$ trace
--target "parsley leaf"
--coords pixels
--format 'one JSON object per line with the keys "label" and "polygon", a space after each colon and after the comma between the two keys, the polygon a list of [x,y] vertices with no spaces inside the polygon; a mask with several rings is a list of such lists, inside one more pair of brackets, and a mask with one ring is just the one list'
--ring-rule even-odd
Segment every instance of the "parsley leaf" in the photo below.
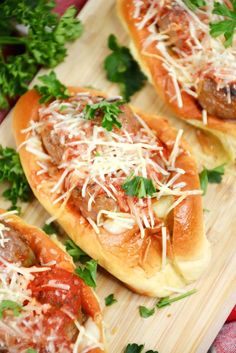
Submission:
{"label": "parsley leaf", "polygon": [[[131,344],[128,344],[124,352],[125,353],[141,353],[143,351],[144,347],[144,345],[139,345],[135,343]],[[158,351],[149,350],[145,353],[158,353]]]}
{"label": "parsley leaf", "polygon": [[206,1],[204,0],[184,0],[184,2],[189,8],[190,9],[193,11],[196,10],[196,9],[201,7],[206,6]]}
{"label": "parsley leaf", "polygon": [[65,243],[66,249],[69,254],[73,259],[74,262],[81,261],[79,262],[83,263],[90,260],[91,258],[79,247],[70,239],[68,239]]}
{"label": "parsley leaf", "polygon": [[143,351],[144,347],[144,345],[139,345],[135,343],[131,344],[128,344],[124,352],[125,353],[141,353]]}
{"label": "parsley leaf", "polygon": [[115,300],[114,294],[112,294],[108,295],[105,299],[105,304],[106,306],[110,306],[118,301],[117,300],[116,298]]}
{"label": "parsley leaf", "polygon": [[151,316],[155,313],[155,308],[152,308],[150,309],[144,306],[139,306],[139,313],[142,318],[147,318]]}
{"label": "parsley leaf", "polygon": [[45,85],[38,86],[40,85],[35,85],[34,87],[41,96],[40,100],[38,101],[41,103],[46,103],[53,99],[54,98],[60,99],[64,99],[69,98],[69,93],[67,92],[67,88],[58,80],[54,71],[51,71],[48,75],[44,75],[37,78]]}
{"label": "parsley leaf", "polygon": [[95,260],[90,260],[86,262],[83,267],[77,267],[75,271],[75,272],[80,278],[84,280],[85,283],[89,286],[95,288],[96,286],[96,279],[97,265],[97,261]]}
{"label": "parsley leaf", "polygon": [[53,223],[47,224],[45,222],[45,224],[42,229],[46,234],[51,235],[53,234],[57,234],[57,230]]}
{"label": "parsley leaf", "polygon": [[34,349],[31,348],[27,349],[26,353],[36,353],[38,352]]}
{"label": "parsley leaf", "polygon": [[224,165],[219,165],[221,166],[218,166],[213,169],[209,170],[205,168],[202,171],[199,175],[201,188],[203,191],[203,195],[205,195],[207,190],[208,183],[214,183],[218,184],[221,183],[222,179],[222,177],[224,174],[225,170]]}
{"label": "parsley leaf", "polygon": [[143,177],[137,176],[136,176],[131,179],[132,180],[128,179],[125,183],[122,184],[123,191],[124,190],[126,195],[130,196],[134,196],[140,198],[144,198],[148,196],[152,196],[155,192],[156,190],[152,180]]}
{"label": "parsley leaf", "polygon": [[3,148],[0,144],[0,183],[7,182],[10,187],[5,190],[2,195],[5,199],[11,202],[11,209],[16,209],[21,210],[17,205],[18,200],[26,202],[30,200],[32,193],[29,185],[20,162],[19,154],[12,148],[7,147]]}
{"label": "parsley leaf", "polygon": [[119,100],[114,102],[109,102],[105,100],[101,101],[101,102],[93,104],[87,104],[84,109],[85,119],[90,120],[94,119],[96,114],[97,116],[100,112],[103,113],[102,123],[102,127],[106,129],[107,131],[111,131],[113,127],[113,125],[118,126],[116,127],[121,128],[122,124],[120,122],[117,118],[121,111],[119,107],[123,102]]}
{"label": "parsley leaf", "polygon": [[[80,36],[83,29],[79,20],[74,17],[77,11],[74,7],[69,7],[61,17],[52,11],[55,6],[55,1],[51,0],[40,0],[36,1],[22,0],[5,0],[0,3],[0,108],[8,108],[8,99],[24,93],[27,89],[27,83],[32,80],[40,65],[47,67],[54,67],[64,59],[67,53],[65,45],[67,41],[72,41]],[[19,45],[18,55],[11,55],[6,58],[3,56],[4,45],[10,44]],[[14,37],[10,35],[17,32],[16,23],[25,25],[28,30],[27,35]]]}
{"label": "parsley leaf", "polygon": [[130,101],[130,97],[135,93],[141,89],[144,85],[147,78],[142,72],[137,62],[133,58],[128,48],[119,45],[115,36],[111,34],[108,39],[108,46],[112,53],[105,58],[104,64],[104,68],[107,74],[107,79],[111,81],[119,84],[120,88],[121,94],[127,102]]}
{"label": "parsley leaf", "polygon": [[213,14],[214,14],[226,17],[226,19],[218,21],[219,22],[210,23],[210,32],[211,36],[215,38],[221,35],[224,35],[225,39],[224,45],[226,48],[232,45],[234,33],[236,26],[236,0],[231,0],[232,8],[231,10],[226,4],[217,2],[216,0],[214,3]]}
{"label": "parsley leaf", "polygon": [[9,310],[11,310],[12,311],[14,316],[19,316],[22,309],[22,306],[16,302],[15,301],[7,300],[2,300],[0,304],[0,320],[1,318],[2,320],[4,311]]}
{"label": "parsley leaf", "polygon": [[180,300],[184,298],[192,295],[196,293],[198,291],[195,289],[192,290],[187,292],[176,297],[170,298],[171,297],[166,297],[159,300],[156,305],[158,309],[159,308],[160,308],[171,305],[172,303]]}

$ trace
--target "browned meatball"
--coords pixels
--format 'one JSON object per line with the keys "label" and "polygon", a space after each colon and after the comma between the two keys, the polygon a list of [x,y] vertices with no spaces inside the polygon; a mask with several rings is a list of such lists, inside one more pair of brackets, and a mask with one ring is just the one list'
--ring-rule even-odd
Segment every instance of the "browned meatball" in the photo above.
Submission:
{"label": "browned meatball", "polygon": [[[116,201],[111,198],[105,193],[103,192],[99,193],[100,192],[100,188],[98,185],[94,184],[93,185],[89,185],[87,188],[85,197],[82,197],[81,192],[82,191],[78,188],[74,189],[71,196],[71,200],[73,204],[76,208],[80,210],[81,214],[86,218],[89,217],[93,220],[95,221],[97,220],[97,216],[100,210],[117,211],[117,205]],[[90,196],[97,192],[98,192],[97,196],[96,193],[92,205],[91,211],[88,211],[88,202],[90,198]]]}
{"label": "browned meatball", "polygon": [[52,157],[53,161],[55,164],[59,164],[62,160],[62,158],[64,151],[64,146],[61,144],[60,139],[58,134],[53,133],[51,129],[46,125],[42,131],[41,132],[41,136],[43,144],[43,145],[48,154]]}
{"label": "browned meatball", "polygon": [[13,228],[7,223],[2,222],[7,229],[7,230],[2,231],[4,232],[4,238],[9,239],[9,241],[4,244],[4,247],[0,246],[0,256],[6,259],[7,261],[20,263],[20,265],[26,267],[30,267],[36,264],[36,258],[34,253],[20,233],[19,231]]}
{"label": "browned meatball", "polygon": [[219,118],[226,119],[236,119],[236,88],[234,88],[234,85],[231,85],[230,90],[231,102],[228,101],[227,92],[226,88],[217,89],[217,83],[211,78],[206,77],[201,80],[199,84],[198,91],[198,101],[202,107],[210,114]]}
{"label": "browned meatball", "polygon": [[121,123],[122,125],[122,129],[126,130],[128,133],[132,133],[134,134],[142,127],[140,123],[134,115],[134,114],[130,108],[130,107],[126,105],[122,105],[119,109],[123,112],[119,114],[118,119]]}

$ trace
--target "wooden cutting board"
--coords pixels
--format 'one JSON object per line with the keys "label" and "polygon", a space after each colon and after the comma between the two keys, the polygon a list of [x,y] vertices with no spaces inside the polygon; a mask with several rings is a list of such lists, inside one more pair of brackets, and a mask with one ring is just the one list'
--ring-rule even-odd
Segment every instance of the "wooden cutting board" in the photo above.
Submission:
{"label": "wooden cutting board", "polygon": [[[205,353],[208,349],[224,322],[236,301],[236,209],[235,205],[236,195],[236,178],[228,172],[220,185],[210,185],[204,201],[205,207],[210,211],[205,213],[206,229],[207,235],[212,245],[212,260],[210,265],[198,282],[191,285],[188,289],[197,288],[198,292],[193,296],[158,311],[151,317],[143,320],[138,314],[138,305],[152,306],[156,300],[134,294],[126,288],[118,281],[101,269],[99,271],[97,292],[101,299],[102,306],[104,307],[104,297],[113,292],[119,303],[104,309],[104,316],[109,352],[114,353],[121,353],[129,342],[144,343],[146,350],[150,349],[157,350],[161,353]],[[109,33],[114,33],[122,44],[127,45],[128,39],[117,18],[115,10],[115,1],[90,0],[79,15],[85,26],[85,30],[81,39],[68,46],[68,55],[65,61],[55,70],[60,80],[69,85],[88,85],[105,90],[110,94],[118,94],[117,86],[106,80],[103,64],[104,58],[108,54],[107,41]],[[198,156],[199,165],[213,164],[218,165],[224,156],[218,147],[214,149],[213,157],[210,161],[204,157],[203,151],[198,143],[194,130],[173,118],[168,110],[158,98],[151,86],[147,84],[145,88],[134,97],[132,103],[147,111],[169,117],[177,127],[183,127],[185,131],[185,136],[190,142]],[[23,205],[23,216],[28,222],[42,227],[48,215],[35,199],[31,204]],[[11,130],[11,112],[0,127],[0,143],[5,146],[15,146]],[[0,207],[8,207],[7,203],[1,198]]]}

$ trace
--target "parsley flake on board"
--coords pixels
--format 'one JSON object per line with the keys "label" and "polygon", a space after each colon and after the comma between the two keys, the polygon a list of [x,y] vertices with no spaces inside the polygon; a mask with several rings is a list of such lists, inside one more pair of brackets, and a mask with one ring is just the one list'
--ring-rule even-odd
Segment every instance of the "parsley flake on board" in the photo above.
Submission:
{"label": "parsley flake on board", "polygon": [[14,316],[19,316],[22,310],[22,306],[16,302],[11,300],[2,300],[0,304],[0,320],[1,318],[2,320],[4,311],[8,310],[12,311]]}
{"label": "parsley flake on board", "polygon": [[130,97],[144,86],[145,82],[147,79],[145,75],[142,72],[137,62],[133,58],[128,48],[119,45],[115,36],[111,34],[108,39],[108,46],[112,53],[105,58],[104,64],[104,68],[107,74],[108,80],[119,84],[121,94],[127,102],[130,101]]}
{"label": "parsley flake on board", "polygon": [[95,288],[96,286],[96,281],[97,265],[97,261],[92,259],[86,262],[82,268],[81,266],[76,268],[75,273],[82,279],[83,279],[86,284],[91,287]]}
{"label": "parsley flake on board", "polygon": [[101,101],[101,102],[93,104],[87,104],[84,109],[85,119],[89,120],[93,120],[94,119],[96,114],[102,113],[103,114],[102,121],[102,127],[106,129],[107,131],[111,131],[114,125],[119,128],[123,127],[121,123],[118,119],[119,114],[122,112],[118,107],[124,103],[120,100],[113,102],[109,102],[105,100]]}
{"label": "parsley flake on board", "polygon": [[148,308],[144,306],[139,306],[139,313],[142,318],[147,318],[151,316],[155,313],[155,308]]}
{"label": "parsley flake on board", "polygon": [[234,33],[235,33],[236,25],[236,0],[231,0],[230,3],[231,1],[232,8],[223,3],[222,3],[215,1],[214,3],[213,14],[214,14],[225,17],[225,19],[220,20],[216,22],[210,23],[210,32],[211,36],[215,38],[221,36],[219,35],[224,35],[225,40],[224,45],[226,48],[232,45]]}
{"label": "parsley flake on board", "polygon": [[[133,344],[128,344],[124,352],[125,353],[139,353],[143,352],[144,346],[144,344],[140,345],[139,345],[135,343],[131,343]],[[149,350],[147,351],[145,352],[147,353],[158,353],[158,351]]]}
{"label": "parsley flake on board", "polygon": [[116,300],[113,293],[109,295],[105,298],[105,304],[106,306],[110,306],[115,303],[117,302],[117,298]]}
{"label": "parsley flake on board", "polygon": [[208,184],[209,183],[214,183],[218,184],[221,183],[225,170],[224,165],[220,165],[211,170],[204,168],[200,174],[199,173],[200,183],[201,188],[203,191],[203,195],[205,195],[207,190]]}
{"label": "parsley flake on board", "polygon": [[[73,41],[81,35],[83,28],[81,23],[75,16],[77,12],[76,7],[70,6],[61,17],[52,10],[56,4],[54,0],[40,0],[36,1],[20,0],[6,0],[1,2],[0,7],[0,108],[8,108],[8,99],[23,94],[27,89],[28,82],[30,82],[36,73],[39,65],[46,67],[54,67],[58,64],[63,61],[67,53],[65,44],[69,41]],[[3,54],[5,45],[18,45],[17,55],[10,55],[5,58]],[[26,29],[24,35],[19,33],[17,24],[24,25]],[[16,37],[11,34],[20,34]]]}
{"label": "parsley flake on board", "polygon": [[204,0],[184,0],[184,2],[188,7],[190,9],[193,11],[197,9],[198,8],[205,6],[206,6],[206,1]]}
{"label": "parsley flake on board", "polygon": [[25,202],[29,201],[32,196],[31,190],[21,165],[19,156],[15,149],[7,147],[3,148],[0,144],[0,183],[8,182],[9,186],[2,194],[3,197],[11,202],[11,206],[10,209],[16,209],[21,210],[17,205],[18,200]]}
{"label": "parsley flake on board", "polygon": [[54,71],[51,71],[48,75],[44,75],[37,78],[45,85],[35,85],[34,88],[40,94],[41,98],[39,99],[39,103],[46,103],[53,99],[53,98],[62,99],[66,99],[70,97],[66,87],[58,80]]}
{"label": "parsley flake on board", "polygon": [[191,290],[178,296],[172,298],[168,297],[165,297],[159,300],[156,305],[157,308],[162,308],[166,306],[168,306],[175,302],[183,299],[196,293],[197,291],[198,290],[194,289],[192,290]]}
{"label": "parsley flake on board", "polygon": [[150,179],[138,176],[136,176],[131,179],[129,179],[125,182],[122,185],[123,191],[124,189],[126,195],[130,196],[134,196],[140,198],[144,198],[148,196],[152,196],[156,191],[154,184],[153,186],[153,181]]}

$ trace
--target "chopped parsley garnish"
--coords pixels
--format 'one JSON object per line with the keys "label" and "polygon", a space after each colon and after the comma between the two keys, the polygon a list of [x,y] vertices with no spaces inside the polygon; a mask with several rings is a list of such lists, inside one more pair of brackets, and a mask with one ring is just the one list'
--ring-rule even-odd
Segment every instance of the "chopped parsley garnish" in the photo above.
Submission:
{"label": "chopped parsley garnish", "polygon": [[123,104],[123,102],[119,100],[114,102],[109,102],[105,100],[101,101],[101,102],[93,104],[87,104],[84,109],[85,119],[89,120],[93,120],[94,119],[96,115],[103,114],[102,121],[102,127],[106,129],[107,131],[111,131],[114,125],[119,128],[121,128],[122,124],[121,123],[118,119],[118,117],[121,112],[119,108],[119,106]]}
{"label": "chopped parsley garnish", "polygon": [[226,48],[232,45],[233,39],[234,34],[236,26],[236,0],[234,0],[230,1],[233,7],[231,9],[227,4],[223,3],[220,3],[216,1],[214,3],[213,14],[219,15],[224,17],[227,19],[220,20],[216,22],[210,23],[210,32],[211,36],[215,38],[221,36],[219,35],[224,35],[225,40],[224,45]]}
{"label": "chopped parsley garnish", "polygon": [[116,298],[115,300],[114,294],[112,294],[108,295],[105,299],[105,304],[106,306],[110,306],[118,301],[117,300]]}
{"label": "chopped parsley garnish", "polygon": [[162,308],[166,306],[168,306],[175,302],[183,299],[196,293],[197,291],[198,290],[194,289],[192,290],[191,290],[178,296],[172,298],[168,297],[163,298],[158,301],[156,305],[157,308]]}
{"label": "chopped parsley garnish", "polygon": [[69,254],[73,259],[74,262],[80,261],[81,263],[85,263],[85,262],[90,260],[91,258],[77,245],[70,239],[68,239],[65,243],[66,249]]}
{"label": "chopped parsley garnish", "polygon": [[8,310],[12,311],[14,316],[19,316],[22,310],[22,306],[16,302],[9,300],[2,300],[0,304],[0,320],[1,318],[2,320],[4,311]]}
{"label": "chopped parsley garnish", "polygon": [[96,286],[96,281],[97,265],[97,261],[92,259],[86,262],[85,262],[84,266],[80,266],[76,268],[75,273],[82,279],[83,279],[86,284],[91,287],[95,288]]}
{"label": "chopped parsley garnish", "polygon": [[119,84],[121,94],[127,102],[130,101],[130,97],[135,93],[141,89],[144,85],[147,78],[142,72],[137,62],[133,58],[128,48],[119,45],[115,36],[111,34],[108,39],[108,46],[112,53],[106,57],[104,63],[104,67],[106,71],[108,80]]}
{"label": "chopped parsley garnish", "polygon": [[57,230],[54,224],[52,223],[48,224],[45,224],[42,229],[45,233],[49,235],[56,234],[57,234]]}
{"label": "chopped parsley garnish", "polygon": [[152,196],[156,191],[155,187],[152,180],[143,177],[137,176],[136,176],[131,179],[132,180],[128,179],[125,183],[122,184],[123,191],[124,190],[126,195],[130,196],[134,196],[140,198],[144,198],[148,196]]}
{"label": "chopped parsley garnish", "polygon": [[10,186],[4,191],[2,195],[5,199],[10,201],[11,205],[10,209],[16,209],[21,210],[17,205],[18,200],[25,202],[29,201],[32,195],[31,190],[21,165],[19,156],[15,149],[7,147],[3,148],[0,144],[0,183],[4,183],[7,182]]}
{"label": "chopped parsley garnish", "polygon": [[66,87],[58,80],[54,71],[51,71],[48,75],[44,75],[37,78],[45,85],[35,85],[34,87],[41,97],[39,101],[41,103],[46,103],[55,98],[60,99],[65,99],[69,98],[69,94]]}
{"label": "chopped parsley garnish", "polygon": [[[67,50],[65,44],[69,41],[73,41],[81,35],[83,29],[81,23],[75,16],[77,12],[76,7],[70,6],[61,17],[53,11],[55,4],[55,0],[40,0],[36,1],[22,0],[6,0],[1,2],[0,7],[0,108],[8,108],[8,99],[22,94],[27,90],[27,86],[37,72],[39,65],[46,67],[55,67],[58,63],[62,62],[67,54]],[[18,45],[17,55],[4,56],[5,45]],[[18,31],[16,24],[21,24],[27,27],[27,35],[12,36]]]}
{"label": "chopped parsley garnish", "polygon": [[206,6],[206,1],[204,0],[184,0],[184,2],[189,8],[190,9],[193,11],[196,10],[196,9],[201,7]]}
{"label": "chopped parsley garnish", "polygon": [[[131,343],[133,344],[128,344],[124,352],[125,353],[139,353],[143,352],[144,347],[143,343],[142,345],[135,344],[137,343]],[[147,353],[158,353],[158,351],[149,350],[147,351],[145,352]]]}
{"label": "chopped parsley garnish", "polygon": [[221,183],[225,170],[224,165],[220,165],[211,170],[204,168],[200,174],[199,175],[201,188],[203,191],[203,195],[205,195],[207,190],[208,183],[214,183],[218,184]]}
{"label": "chopped parsley garnish", "polygon": [[27,349],[26,353],[36,353],[38,352],[34,349],[31,348]]}
{"label": "chopped parsley garnish", "polygon": [[155,313],[155,308],[148,308],[144,306],[139,306],[139,313],[142,318],[147,318],[151,316]]}

